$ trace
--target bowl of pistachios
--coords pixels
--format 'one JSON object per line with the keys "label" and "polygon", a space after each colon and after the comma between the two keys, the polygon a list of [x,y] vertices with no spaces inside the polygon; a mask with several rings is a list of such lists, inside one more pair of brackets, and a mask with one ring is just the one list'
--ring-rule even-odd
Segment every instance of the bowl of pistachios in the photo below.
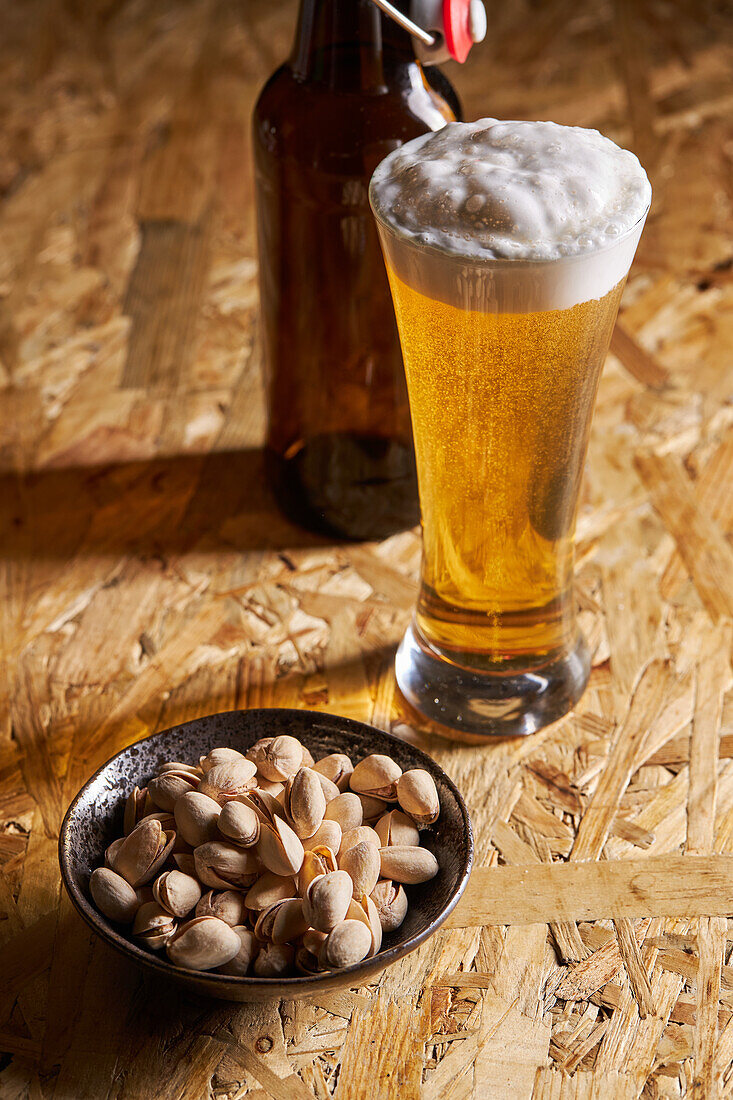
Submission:
{"label": "bowl of pistachios", "polygon": [[328,990],[363,985],[432,936],[455,907],[468,881],[473,857],[472,830],[466,805],[454,783],[426,753],[375,727],[335,715],[299,710],[268,708],[209,715],[144,738],[115,755],[88,780],[69,806],[60,831],[59,856],[62,878],[73,905],[92,930],[137,965],[182,984],[195,993],[233,1001],[295,999]]}

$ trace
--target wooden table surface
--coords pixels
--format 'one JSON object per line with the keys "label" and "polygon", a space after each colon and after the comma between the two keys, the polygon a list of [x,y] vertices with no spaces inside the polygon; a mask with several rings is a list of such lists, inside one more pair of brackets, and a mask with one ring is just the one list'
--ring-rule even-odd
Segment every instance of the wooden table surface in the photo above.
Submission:
{"label": "wooden table surface", "polygon": [[[631,0],[508,0],[490,5],[488,40],[454,77],[469,116],[538,117],[596,127],[637,151],[652,178],[655,198],[601,385],[578,524],[577,593],[594,660],[590,686],[573,716],[529,739],[478,749],[431,739],[407,725],[395,704],[392,659],[414,601],[421,540],[414,530],[372,545],[329,545],[290,526],[274,510],[262,480],[263,405],[259,357],[249,117],[258,86],[287,52],[295,14],[291,0],[30,1],[0,9],[0,509],[2,513],[0,763],[0,1096],[10,1098],[351,1098],[426,1100],[715,1096],[733,1091],[733,966],[728,965],[733,843],[733,701],[729,659],[733,605],[733,319],[731,10],[719,2]],[[89,934],[61,890],[55,849],[62,812],[81,783],[110,753],[150,732],[208,712],[263,704],[318,708],[372,721],[422,744],[457,779],[471,807],[481,871],[450,927],[367,989],[250,1009],[189,1000],[144,980]]]}

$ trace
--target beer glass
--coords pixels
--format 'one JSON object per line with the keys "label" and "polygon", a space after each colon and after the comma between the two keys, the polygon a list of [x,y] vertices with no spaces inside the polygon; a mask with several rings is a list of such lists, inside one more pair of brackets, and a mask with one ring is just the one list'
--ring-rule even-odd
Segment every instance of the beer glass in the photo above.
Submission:
{"label": "beer glass", "polygon": [[415,617],[396,653],[397,684],[408,703],[445,734],[465,740],[530,733],[567,714],[588,684],[589,651],[576,623],[573,593],[573,540],[577,506],[594,401],[625,281],[647,213],[612,244],[579,254],[544,260],[475,258],[401,234],[372,196],[403,349],[416,453],[423,536],[422,576]]}

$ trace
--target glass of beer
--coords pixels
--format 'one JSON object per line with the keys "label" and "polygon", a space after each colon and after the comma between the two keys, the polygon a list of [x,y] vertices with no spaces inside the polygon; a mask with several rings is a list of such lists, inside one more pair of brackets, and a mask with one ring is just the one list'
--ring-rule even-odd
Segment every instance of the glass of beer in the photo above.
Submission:
{"label": "glass of beer", "polygon": [[586,688],[590,666],[589,650],[577,627],[572,584],[574,526],[595,396],[624,285],[649,207],[652,189],[636,157],[594,131],[545,123],[483,121],[455,124],[402,146],[383,161],[372,178],[370,194],[389,277],[405,363],[417,462],[423,536],[422,578],[415,617],[397,652],[395,676],[405,701],[441,733],[467,740],[531,733],[568,713]]}

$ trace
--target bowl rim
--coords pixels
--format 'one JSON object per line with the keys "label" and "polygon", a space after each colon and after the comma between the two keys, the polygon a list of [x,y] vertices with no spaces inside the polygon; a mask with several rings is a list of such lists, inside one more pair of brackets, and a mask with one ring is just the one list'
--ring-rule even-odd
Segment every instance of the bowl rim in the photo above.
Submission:
{"label": "bowl rim", "polygon": [[[271,992],[273,997],[288,999],[289,990],[295,995],[324,983],[324,979],[355,977],[351,985],[361,985],[370,974],[377,974],[416,949],[439,929],[458,903],[470,878],[474,857],[474,839],[469,813],[462,795],[452,779],[437,762],[425,752],[391,733],[365,722],[332,713],[295,708],[261,707],[225,711],[209,714],[166,728],[130,743],[102,763],[81,787],[68,806],[59,831],[58,855],[62,881],[75,909],[89,927],[115,949],[168,979],[180,979],[185,976],[204,980],[222,988],[237,988],[265,993]],[[147,951],[113,928],[75,883],[71,868],[73,857],[69,849],[69,828],[78,806],[87,791],[110,765],[134,746],[157,740],[164,735],[222,717],[264,717],[276,713],[282,717],[312,718],[314,725],[318,723],[352,736],[364,731],[376,734],[407,750],[416,757],[415,766],[421,765],[432,773],[437,772],[454,798],[462,817],[466,840],[466,856],[461,872],[447,904],[429,925],[406,940],[355,964],[333,971],[290,977],[235,976],[174,966],[166,959]]]}

